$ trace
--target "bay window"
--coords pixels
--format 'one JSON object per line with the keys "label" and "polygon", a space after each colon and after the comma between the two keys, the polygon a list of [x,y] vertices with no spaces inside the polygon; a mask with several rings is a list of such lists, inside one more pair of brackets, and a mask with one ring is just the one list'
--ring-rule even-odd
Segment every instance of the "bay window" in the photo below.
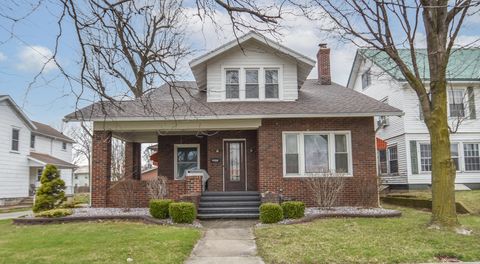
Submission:
{"label": "bay window", "polygon": [[350,175],[352,174],[352,164],[351,141],[349,132],[284,132],[283,137],[284,176],[306,176],[320,174],[330,172],[344,173]]}

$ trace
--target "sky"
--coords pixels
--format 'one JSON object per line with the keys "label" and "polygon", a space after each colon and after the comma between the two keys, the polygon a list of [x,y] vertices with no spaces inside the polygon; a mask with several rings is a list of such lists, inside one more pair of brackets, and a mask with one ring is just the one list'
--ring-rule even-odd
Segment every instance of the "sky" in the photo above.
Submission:
{"label": "sky", "polygon": [[[58,69],[54,63],[44,63],[54,53],[55,41],[58,30],[57,21],[60,8],[55,1],[47,1],[48,5],[40,7],[32,14],[12,27],[7,23],[0,23],[0,94],[9,94],[31,119],[51,125],[58,128],[62,128],[62,118],[75,110],[75,98],[67,82],[61,76]],[[331,66],[332,80],[342,85],[346,85],[357,47],[348,43],[343,43],[320,30],[318,25],[307,19],[295,16],[286,15],[281,22],[281,35],[276,37],[280,43],[315,60],[319,43],[327,43],[331,50]],[[189,34],[186,40],[195,51],[191,58],[196,57],[224,43],[234,39],[229,19],[225,13],[218,12],[215,19],[218,25],[199,20],[193,16],[195,9],[185,10],[192,13],[187,22]],[[72,71],[78,71],[79,48],[76,44],[74,31],[67,25],[64,29],[60,47],[57,57],[65,68]],[[464,43],[480,38],[480,13],[467,19],[465,26],[459,37],[459,42]],[[183,66],[184,72],[182,78],[189,80],[194,80],[186,62]],[[22,16],[20,12],[21,8],[13,8],[12,14]],[[317,78],[315,67],[308,78]],[[35,77],[44,65],[45,67],[42,75]],[[420,34],[418,45],[424,45]]]}

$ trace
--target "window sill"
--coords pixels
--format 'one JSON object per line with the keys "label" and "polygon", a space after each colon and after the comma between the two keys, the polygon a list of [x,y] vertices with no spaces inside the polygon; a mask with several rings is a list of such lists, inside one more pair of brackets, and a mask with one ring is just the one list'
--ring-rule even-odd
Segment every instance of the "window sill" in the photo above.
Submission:
{"label": "window sill", "polygon": [[12,150],[8,152],[11,152],[9,153],[16,154],[21,154],[19,153],[21,152]]}

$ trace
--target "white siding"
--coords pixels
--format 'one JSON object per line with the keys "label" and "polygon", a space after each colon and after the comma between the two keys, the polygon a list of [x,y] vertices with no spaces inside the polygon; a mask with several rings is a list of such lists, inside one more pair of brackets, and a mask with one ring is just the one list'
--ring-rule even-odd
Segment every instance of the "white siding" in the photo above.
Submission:
{"label": "white siding", "polygon": [[[22,120],[16,114],[8,102],[2,101],[0,104],[0,198],[28,197],[29,175],[29,170],[27,156],[29,154],[30,134],[30,130]],[[19,149],[18,153],[11,151],[11,145],[12,127],[20,128],[20,136]]]}
{"label": "white siding", "polygon": [[398,165],[398,175],[381,175],[382,183],[387,184],[407,184],[407,169],[408,163],[407,159],[406,150],[405,136],[403,135],[386,140],[388,146],[397,145]]}
{"label": "white siding", "polygon": [[269,49],[253,41],[248,41],[242,45],[243,51],[238,47],[233,49],[226,54],[219,56],[211,61],[207,66],[207,91],[208,101],[221,101],[225,96],[225,89],[222,84],[223,71],[222,67],[246,66],[250,67],[269,66],[282,66],[282,73],[280,73],[280,89],[284,91],[279,91],[280,97],[284,100],[296,100],[298,96],[297,66],[295,61],[279,54],[272,53],[271,49]]}
{"label": "white siding", "polygon": [[73,186],[77,185],[78,186],[89,186],[89,174],[87,173],[75,173],[74,176],[73,182]]}
{"label": "white siding", "polygon": [[73,176],[72,169],[60,169],[60,172],[61,178],[65,183],[66,188],[65,193],[66,195],[70,195],[73,194]]}
{"label": "white siding", "polygon": [[47,154],[60,159],[68,162],[72,162],[72,144],[67,142],[67,146],[66,150],[62,150],[62,141],[57,140],[39,135],[36,135],[35,144],[35,149],[31,150],[40,153]]}

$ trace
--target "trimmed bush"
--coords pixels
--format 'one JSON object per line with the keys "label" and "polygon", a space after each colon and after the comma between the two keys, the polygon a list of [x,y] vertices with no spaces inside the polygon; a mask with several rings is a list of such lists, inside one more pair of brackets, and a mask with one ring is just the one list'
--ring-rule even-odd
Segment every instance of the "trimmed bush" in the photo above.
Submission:
{"label": "trimmed bush", "polygon": [[282,208],[279,204],[273,203],[265,203],[260,206],[260,221],[263,223],[267,224],[272,223],[276,223],[282,220],[283,220],[283,212]]}
{"label": "trimmed bush", "polygon": [[173,223],[193,223],[193,222],[196,218],[196,209],[194,204],[189,202],[174,202],[169,204],[169,214],[172,219]]}
{"label": "trimmed bush", "polygon": [[50,209],[52,210],[43,211],[34,215],[37,217],[45,217],[49,218],[62,217],[67,216],[72,214],[74,212],[70,209]]}
{"label": "trimmed bush", "polygon": [[302,218],[304,215],[305,209],[305,205],[303,202],[299,201],[286,201],[281,204],[283,211],[283,213],[285,218],[295,219]]}
{"label": "trimmed bush", "polygon": [[65,183],[60,177],[60,173],[55,165],[47,164],[42,174],[40,181],[41,181],[41,185],[37,192],[36,191],[35,203],[33,207],[33,212],[38,212],[52,209],[59,206],[63,202],[66,200],[65,193]]}
{"label": "trimmed bush", "polygon": [[169,217],[169,206],[173,201],[169,199],[154,199],[149,201],[149,211],[152,216],[152,217],[160,219],[165,219]]}

